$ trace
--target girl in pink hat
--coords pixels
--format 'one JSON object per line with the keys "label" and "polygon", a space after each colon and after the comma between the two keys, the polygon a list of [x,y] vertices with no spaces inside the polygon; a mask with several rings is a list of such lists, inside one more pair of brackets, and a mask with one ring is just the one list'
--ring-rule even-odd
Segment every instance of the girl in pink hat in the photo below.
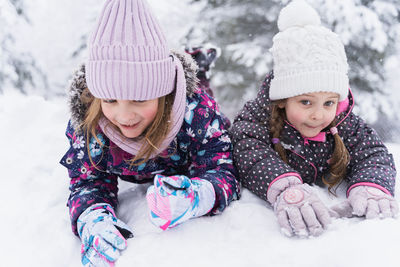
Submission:
{"label": "girl in pink hat", "polygon": [[235,177],[236,173],[232,163],[232,145],[226,130],[226,118],[219,111],[214,99],[198,88],[195,63],[189,55],[170,51],[160,26],[144,0],[108,0],[88,41],[89,59],[75,74],[70,89],[70,104],[72,116],[66,131],[70,144],[69,149],[60,161],[67,169],[71,179],[70,186],[71,193],[68,202],[73,232],[80,237],[82,244],[82,263],[86,266],[111,266],[127,245],[126,238],[133,236],[133,230],[116,216],[118,188],[118,178],[135,183],[154,183],[148,188],[147,197],[150,220],[163,231],[190,219],[208,214],[220,214],[231,201],[239,197],[239,187]]}

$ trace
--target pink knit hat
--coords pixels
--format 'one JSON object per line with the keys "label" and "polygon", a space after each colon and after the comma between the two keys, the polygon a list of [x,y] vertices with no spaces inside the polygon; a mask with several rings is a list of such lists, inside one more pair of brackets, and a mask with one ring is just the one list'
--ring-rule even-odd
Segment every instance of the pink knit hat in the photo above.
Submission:
{"label": "pink knit hat", "polygon": [[[186,82],[183,67],[179,59],[170,54],[169,47],[158,22],[151,12],[149,7],[145,0],[107,0],[93,32],[88,41],[89,59],[86,65],[86,82],[91,93],[97,98],[125,100],[149,100],[161,97],[175,91],[175,97],[172,109],[170,131],[160,146],[158,151],[150,157],[154,157],[168,147],[179,131],[182,125],[186,106]],[[113,127],[107,127],[110,122],[103,116],[99,121],[99,125],[108,138],[124,150],[133,155],[137,155],[143,145],[143,139],[129,139],[123,136]]]}
{"label": "pink knit hat", "polygon": [[107,0],[101,13],[95,28],[88,40],[89,59],[86,65],[86,79],[89,91],[97,98],[127,100],[148,100],[157,98],[171,93],[174,89],[175,65],[169,51],[169,47],[159,24],[151,12],[147,3],[143,0]]}

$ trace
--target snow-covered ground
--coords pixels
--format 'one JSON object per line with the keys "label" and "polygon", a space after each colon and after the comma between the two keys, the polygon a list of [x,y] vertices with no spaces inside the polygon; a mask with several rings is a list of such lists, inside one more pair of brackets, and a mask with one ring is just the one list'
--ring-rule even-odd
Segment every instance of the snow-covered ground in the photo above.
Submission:
{"label": "snow-covered ground", "polygon": [[[148,219],[145,197],[147,185],[137,185],[126,183],[120,183],[120,206],[117,215],[134,229],[135,237],[128,240],[128,247],[115,266],[300,266],[323,266],[327,267],[348,266],[400,266],[400,219],[373,220],[369,221],[356,218],[335,220],[329,229],[319,238],[301,239],[287,238],[280,233],[273,211],[266,207],[265,203],[247,190],[243,190],[242,199],[231,204],[222,215],[211,217],[204,217],[189,221],[174,229],[163,232],[152,225]],[[0,201],[2,217],[0,223],[2,241],[0,244],[1,266],[50,266],[80,266],[80,240],[72,234],[66,204],[69,181],[66,169],[57,163],[69,146],[64,132],[69,115],[65,99],[59,98],[48,100],[35,96],[24,96],[11,90],[0,96],[1,147],[0,160],[2,172],[0,182]],[[387,144],[394,155],[398,166],[400,166],[400,144]],[[343,192],[339,199],[330,198],[325,190],[318,188],[321,197],[331,204],[343,199]],[[399,185],[396,190],[399,196]]]}
{"label": "snow-covered ground", "polygon": [[[234,202],[219,216],[197,218],[164,233],[149,222],[145,193],[148,185],[137,185],[121,182],[120,187],[118,216],[134,229],[134,238],[128,240],[128,247],[116,264],[117,267],[130,266],[282,266],[332,267],[353,266],[400,266],[400,218],[368,221],[357,218],[335,220],[329,229],[321,237],[306,239],[285,238],[279,231],[275,216],[265,203],[245,189],[241,200]],[[57,163],[69,146],[64,132],[69,115],[65,97],[46,100],[39,96],[25,96],[13,91],[6,91],[0,98],[0,138],[2,142],[0,154],[0,205],[2,213],[0,223],[2,241],[0,245],[1,266],[10,267],[80,266],[80,240],[71,233],[67,206],[69,180],[66,169]],[[91,26],[94,14],[99,11],[99,0],[39,0],[27,1],[30,17],[36,30],[31,30],[16,43],[21,46],[30,46],[35,57],[39,59],[38,65],[49,75],[50,86],[60,88],[66,87],[65,79],[81,58],[71,59],[70,55],[77,47],[70,44],[79,43],[81,37]],[[173,47],[179,46],[180,39],[193,22],[194,11],[186,9],[188,0],[173,0],[167,1],[149,0],[163,24],[168,38]],[[317,188],[321,197],[328,203],[333,204],[345,199],[342,191],[338,199],[330,197],[324,189]],[[398,166],[400,166],[400,144],[388,144]],[[390,86],[396,90],[399,81],[398,69],[392,66],[396,78]],[[400,194],[400,186],[397,184],[396,193]],[[233,118],[234,113],[229,111],[229,116]]]}

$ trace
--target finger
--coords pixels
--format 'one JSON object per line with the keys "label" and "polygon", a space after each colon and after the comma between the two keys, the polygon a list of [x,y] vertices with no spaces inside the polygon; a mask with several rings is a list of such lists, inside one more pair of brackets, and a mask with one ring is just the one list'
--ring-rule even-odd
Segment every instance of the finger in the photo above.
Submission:
{"label": "finger", "polygon": [[378,201],[378,204],[380,212],[381,213],[383,218],[393,217],[392,216],[392,211],[391,213],[390,203],[389,199],[383,198]]}
{"label": "finger", "polygon": [[308,236],[308,234],[306,226],[300,211],[297,207],[288,207],[287,210],[289,221],[290,224],[293,229],[294,234],[298,236],[303,237]]}
{"label": "finger", "polygon": [[280,225],[281,231],[281,232],[287,236],[291,237],[293,234],[292,228],[291,228],[287,214],[285,210],[282,210],[277,213],[278,224]]}
{"label": "finger", "polygon": [[393,218],[394,217],[398,217],[397,216],[399,213],[399,208],[398,203],[394,200],[390,200],[390,205],[392,213]]}
{"label": "finger", "polygon": [[[114,248],[122,250],[126,248],[127,244],[126,240],[118,230],[112,225],[107,225],[105,229],[99,233],[99,236],[103,239]],[[100,244],[102,244],[101,241]]]}
{"label": "finger", "polygon": [[367,202],[366,215],[366,219],[373,219],[378,217],[379,215],[379,206],[377,201],[373,199],[369,199]]}
{"label": "finger", "polygon": [[342,202],[330,207],[328,210],[330,217],[337,218],[343,218],[343,217],[347,218],[351,218],[353,215],[353,209],[348,200],[346,200]]}
{"label": "finger", "polygon": [[81,252],[82,258],[81,256],[81,261],[84,267],[85,266],[90,266],[91,264],[91,263],[87,256],[89,255],[88,250],[90,249],[94,250],[90,247],[85,246],[87,245],[82,244],[81,247]]}
{"label": "finger", "polygon": [[304,220],[307,226],[309,231],[312,236],[316,236],[320,235],[323,231],[322,225],[321,225],[319,221],[318,221],[313,208],[308,204],[305,204],[300,210]]}
{"label": "finger", "polygon": [[82,257],[82,259],[81,261],[84,266],[89,267],[108,267],[113,266],[113,263],[109,262],[99,254],[97,252],[93,247],[90,247]]}
{"label": "finger", "polygon": [[316,201],[312,203],[312,207],[316,215],[316,216],[323,227],[324,228],[326,229],[331,222],[331,217],[329,213],[329,211],[321,201]]}
{"label": "finger", "polygon": [[93,244],[93,248],[105,259],[110,262],[114,262],[120,255],[120,253],[118,249],[106,241],[101,237],[100,236],[96,236],[94,239]]}
{"label": "finger", "polygon": [[362,197],[358,197],[350,201],[351,204],[353,208],[353,213],[358,216],[362,216],[365,215],[367,207],[367,199]]}

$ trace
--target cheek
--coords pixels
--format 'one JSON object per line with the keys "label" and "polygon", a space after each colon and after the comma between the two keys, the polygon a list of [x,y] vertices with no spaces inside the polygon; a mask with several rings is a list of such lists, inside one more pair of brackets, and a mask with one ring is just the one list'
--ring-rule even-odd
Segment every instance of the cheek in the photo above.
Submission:
{"label": "cheek", "polygon": [[111,121],[112,121],[113,115],[113,114],[111,109],[106,107],[105,105],[101,104],[101,109],[104,116]]}
{"label": "cheek", "polygon": [[153,121],[157,114],[158,109],[158,105],[154,105],[152,106],[147,108],[143,110],[142,115],[147,121]]}
{"label": "cheek", "polygon": [[295,124],[300,123],[303,121],[304,121],[304,116],[305,118],[304,112],[303,112],[300,110],[294,110],[289,108],[289,109],[286,110],[286,114],[287,118],[291,124]]}
{"label": "cheek", "polygon": [[329,113],[328,117],[329,123],[333,121],[336,115],[336,109],[334,109]]}

